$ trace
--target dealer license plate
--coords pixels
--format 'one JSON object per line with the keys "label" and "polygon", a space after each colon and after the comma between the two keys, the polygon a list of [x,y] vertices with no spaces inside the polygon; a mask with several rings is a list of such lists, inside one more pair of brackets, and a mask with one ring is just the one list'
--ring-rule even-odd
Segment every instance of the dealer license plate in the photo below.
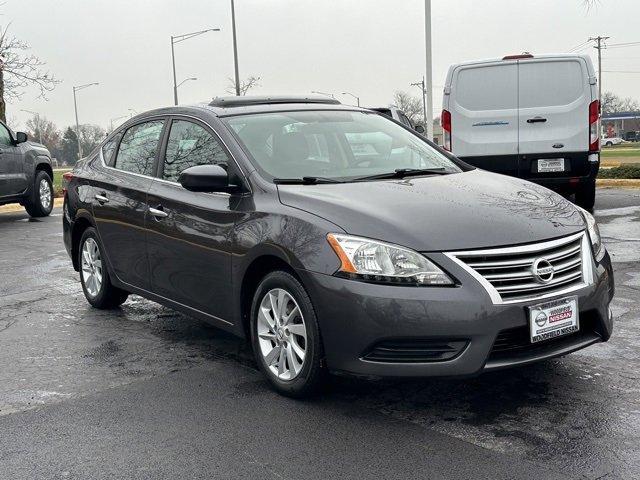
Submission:
{"label": "dealer license plate", "polygon": [[551,172],[563,172],[565,169],[565,158],[558,158],[556,159],[538,159],[538,173]]}
{"label": "dealer license plate", "polygon": [[577,297],[573,296],[529,307],[530,338],[532,343],[548,340],[561,336],[573,333],[579,331],[579,322],[578,301]]}

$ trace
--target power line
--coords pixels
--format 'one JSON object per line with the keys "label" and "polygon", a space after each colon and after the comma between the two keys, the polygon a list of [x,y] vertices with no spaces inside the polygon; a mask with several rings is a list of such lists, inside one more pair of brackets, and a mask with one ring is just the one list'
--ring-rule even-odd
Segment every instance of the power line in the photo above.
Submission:
{"label": "power line", "polygon": [[590,44],[590,41],[588,40],[586,41],[581,43],[573,47],[568,50],[568,53],[571,53],[582,49]]}
{"label": "power line", "polygon": [[603,72],[608,73],[615,73],[632,74],[640,74],[640,71],[633,71],[615,70],[603,70]]}
{"label": "power line", "polygon": [[627,47],[636,46],[640,45],[640,42],[625,42],[623,43],[619,43],[609,44],[608,43],[607,48],[622,48]]}

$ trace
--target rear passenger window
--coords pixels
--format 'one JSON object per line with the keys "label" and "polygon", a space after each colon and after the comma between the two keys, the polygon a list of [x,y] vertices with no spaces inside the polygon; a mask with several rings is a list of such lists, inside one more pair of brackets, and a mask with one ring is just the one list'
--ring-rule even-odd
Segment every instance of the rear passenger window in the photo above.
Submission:
{"label": "rear passenger window", "polygon": [[163,179],[169,181],[177,182],[180,173],[189,167],[208,164],[227,166],[229,159],[220,142],[208,131],[203,127],[190,121],[176,120],[172,123],[167,145],[166,153],[164,162]]}
{"label": "rear passenger window", "polygon": [[115,159],[115,152],[119,141],[123,134],[119,133],[112,138],[105,142],[102,148],[102,153],[104,161],[106,165],[112,167]]}
{"label": "rear passenger window", "polygon": [[459,72],[454,86],[455,90],[454,97],[459,105],[465,109],[475,111],[517,109],[518,95],[517,85],[518,77],[517,64],[496,65],[481,67],[462,68]]}
{"label": "rear passenger window", "polygon": [[519,69],[520,97],[519,108],[528,108],[552,106],[563,106],[574,102],[582,96],[587,82],[587,75],[583,73],[581,64],[577,61],[550,61],[520,62]]}
{"label": "rear passenger window", "polygon": [[133,126],[126,131],[120,144],[115,162],[115,168],[125,171],[150,176],[153,174],[154,163],[164,122],[165,121],[152,121]]}

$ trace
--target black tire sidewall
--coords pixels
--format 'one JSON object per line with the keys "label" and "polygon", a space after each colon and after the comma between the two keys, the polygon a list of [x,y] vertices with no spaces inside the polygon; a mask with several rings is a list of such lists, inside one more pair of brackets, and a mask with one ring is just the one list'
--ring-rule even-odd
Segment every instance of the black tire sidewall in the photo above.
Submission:
{"label": "black tire sidewall", "polygon": [[[260,369],[277,391],[287,396],[300,397],[308,395],[315,391],[319,384],[323,373],[323,350],[319,327],[316,314],[308,294],[300,282],[289,273],[282,271],[276,271],[267,275],[259,284],[254,295],[251,308],[250,327],[251,342],[256,360]],[[307,338],[305,360],[302,370],[293,380],[285,381],[278,378],[270,371],[263,358],[257,336],[257,317],[260,303],[267,292],[276,288],[282,288],[292,295],[302,312],[307,332]]]}
{"label": "black tire sidewall", "polygon": [[[34,181],[33,190],[30,201],[26,207],[28,213],[34,217],[41,217],[48,216],[53,209],[54,199],[53,182],[47,172],[41,170],[37,172]],[[47,181],[51,194],[51,200],[49,208],[46,209],[42,206],[39,191],[41,180]]]}

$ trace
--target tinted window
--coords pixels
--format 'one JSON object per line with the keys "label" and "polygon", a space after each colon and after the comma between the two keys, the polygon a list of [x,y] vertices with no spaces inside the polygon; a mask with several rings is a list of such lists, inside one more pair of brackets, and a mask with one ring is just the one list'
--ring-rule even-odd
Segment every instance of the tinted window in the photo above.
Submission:
{"label": "tinted window", "polygon": [[103,145],[102,150],[104,160],[105,164],[112,167],[115,159],[115,152],[119,141],[122,135],[119,133],[114,136],[114,137],[110,139]]}
{"label": "tinted window", "polygon": [[172,122],[164,163],[163,179],[176,182],[180,174],[184,170],[193,166],[208,164],[227,166],[228,162],[228,157],[222,146],[216,138],[202,126],[188,121],[177,120]]}
{"label": "tinted window", "polygon": [[124,135],[120,145],[115,163],[115,168],[129,172],[151,176],[153,173],[153,169],[155,158],[164,121],[152,121],[134,126],[128,129]]}
{"label": "tinted window", "polygon": [[13,144],[9,132],[5,126],[0,124],[0,144],[10,146]]}

